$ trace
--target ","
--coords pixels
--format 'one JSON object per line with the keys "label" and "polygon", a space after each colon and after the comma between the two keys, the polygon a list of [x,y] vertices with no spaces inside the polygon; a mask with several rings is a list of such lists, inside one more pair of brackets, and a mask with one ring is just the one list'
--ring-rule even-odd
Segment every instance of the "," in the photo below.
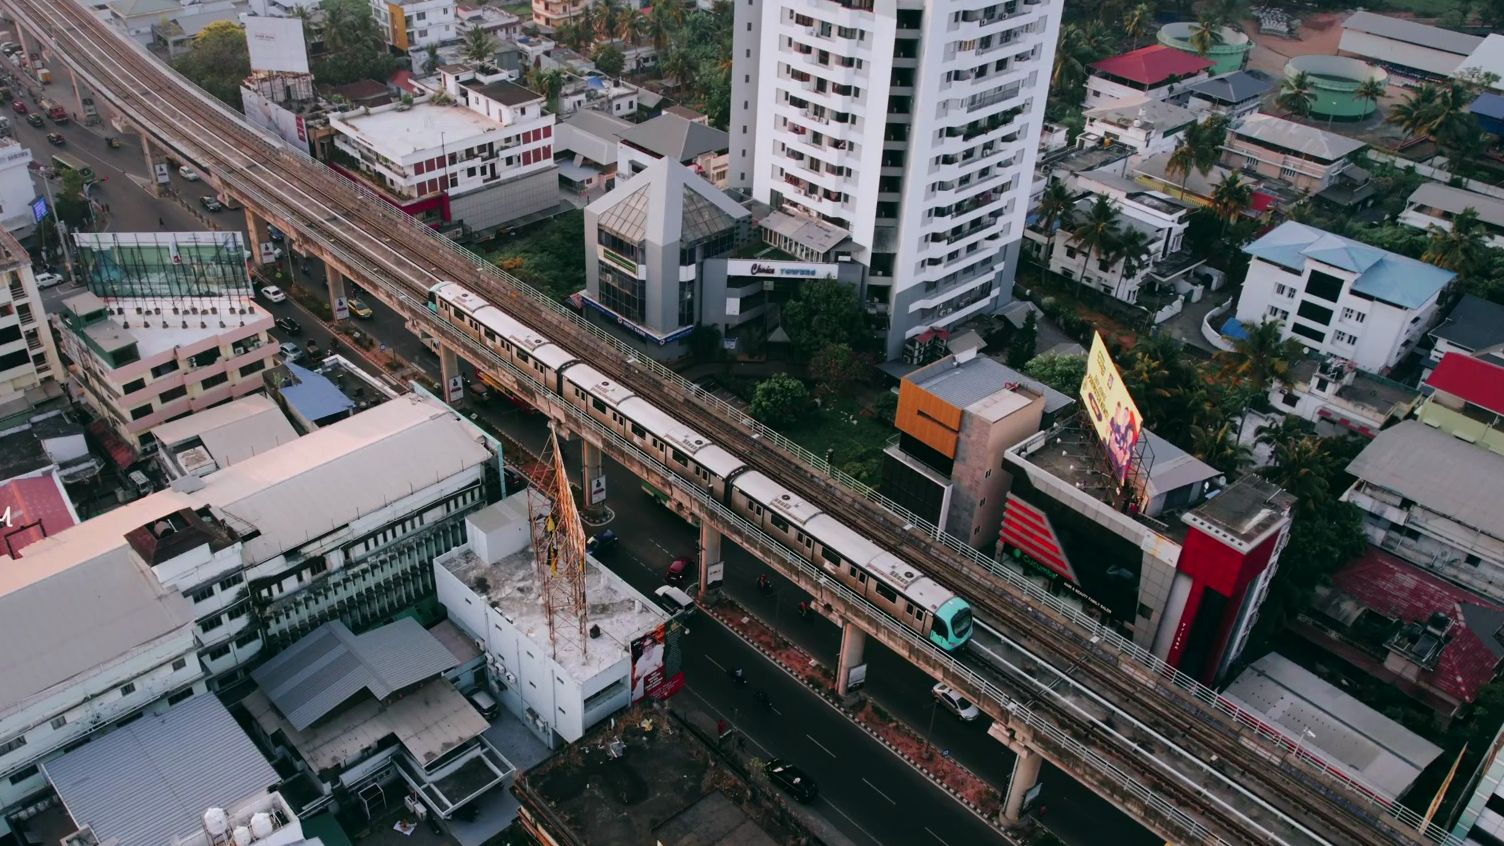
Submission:
{"label": ",", "polygon": [[38,288],[43,289],[55,286],[61,284],[65,281],[63,277],[57,273],[45,272],[35,274],[35,281]]}
{"label": ",", "polygon": [[300,324],[295,320],[289,317],[280,317],[275,320],[275,324],[277,328],[289,334],[300,334],[302,330]]}
{"label": ",", "polygon": [[770,759],[764,766],[764,771],[771,782],[797,800],[806,803],[815,799],[819,792],[816,783],[800,769],[780,759]]}
{"label": ",", "polygon": [[618,535],[612,529],[607,529],[587,540],[587,552],[598,557],[614,549],[619,541]]}
{"label": ",", "polygon": [[358,318],[368,320],[373,318],[373,310],[359,298],[353,298],[348,301],[348,307],[351,313]]}
{"label": ",", "polygon": [[684,584],[687,578],[694,570],[694,563],[688,557],[680,557],[673,560],[666,571],[664,580],[669,584],[678,586]]}
{"label": ",", "polygon": [[980,710],[972,703],[958,692],[943,683],[936,683],[931,690],[932,695],[940,705],[960,719],[969,722],[977,719],[980,715]]}
{"label": ",", "polygon": [[27,106],[22,100],[16,100],[12,102],[11,106],[14,111],[19,114],[25,114],[29,111]]}
{"label": ",", "polygon": [[200,205],[207,211],[211,213],[216,213],[223,210],[225,207],[219,200],[211,196],[200,196],[199,201]]}
{"label": ",", "polygon": [[302,358],[303,354],[302,350],[296,343],[283,343],[279,345],[279,351],[284,361],[294,361]]}
{"label": ",", "polygon": [[273,285],[271,286],[266,286],[260,289],[261,296],[270,302],[275,303],[283,302],[288,298],[280,287]]}
{"label": ",", "polygon": [[41,115],[35,114],[26,114],[26,120],[28,124],[34,127],[42,127],[45,123]]}
{"label": ",", "polygon": [[194,182],[199,181],[200,177],[198,173],[195,170],[188,166],[185,165],[179,168],[179,174],[185,180]]}

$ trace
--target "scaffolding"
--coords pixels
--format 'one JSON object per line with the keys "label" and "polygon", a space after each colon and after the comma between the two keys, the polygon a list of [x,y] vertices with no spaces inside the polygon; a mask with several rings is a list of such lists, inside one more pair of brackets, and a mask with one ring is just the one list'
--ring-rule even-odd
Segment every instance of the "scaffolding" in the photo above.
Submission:
{"label": "scaffolding", "polygon": [[559,444],[557,430],[551,427],[549,440],[527,493],[533,549],[547,617],[553,657],[557,660],[562,646],[572,646],[582,656],[588,653],[587,612],[585,581],[587,563],[586,539]]}

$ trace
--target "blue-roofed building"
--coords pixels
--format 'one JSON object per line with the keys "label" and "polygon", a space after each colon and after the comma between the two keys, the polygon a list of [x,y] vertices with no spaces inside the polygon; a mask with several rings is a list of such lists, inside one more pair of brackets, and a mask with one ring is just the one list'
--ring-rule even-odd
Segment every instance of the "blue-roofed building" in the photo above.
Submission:
{"label": "blue-roofed building", "polygon": [[304,432],[309,432],[350,416],[356,409],[357,403],[349,396],[328,376],[287,360],[280,369],[287,374],[275,373],[269,379],[269,388],[283,409]]}
{"label": "blue-roofed building", "polygon": [[1284,338],[1293,338],[1311,351],[1354,362],[1359,369],[1385,374],[1414,348],[1437,318],[1438,299],[1455,276],[1453,272],[1296,222],[1286,222],[1244,248],[1251,260],[1235,316],[1246,327],[1273,320],[1281,324]]}
{"label": "blue-roofed building", "polygon": [[1496,135],[1504,136],[1504,95],[1490,92],[1486,92],[1481,94],[1474,100],[1469,109],[1478,121],[1480,128],[1489,133]]}

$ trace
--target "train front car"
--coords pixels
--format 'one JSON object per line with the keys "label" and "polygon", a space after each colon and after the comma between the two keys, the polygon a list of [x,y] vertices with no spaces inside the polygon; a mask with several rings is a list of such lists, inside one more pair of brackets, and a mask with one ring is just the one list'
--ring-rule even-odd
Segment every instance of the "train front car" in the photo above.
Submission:
{"label": "train front car", "polygon": [[929,636],[931,641],[948,651],[956,651],[965,645],[970,639],[973,633],[973,619],[971,607],[968,602],[957,596],[953,596],[940,605],[934,615],[934,619]]}

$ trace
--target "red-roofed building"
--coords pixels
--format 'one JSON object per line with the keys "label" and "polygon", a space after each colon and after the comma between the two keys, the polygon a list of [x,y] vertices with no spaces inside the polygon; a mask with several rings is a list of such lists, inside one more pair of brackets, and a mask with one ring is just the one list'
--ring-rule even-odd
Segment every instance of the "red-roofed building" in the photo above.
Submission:
{"label": "red-roofed building", "polygon": [[1318,599],[1295,627],[1303,636],[1387,685],[1395,687],[1449,719],[1497,675],[1504,658],[1504,607],[1419,569],[1372,546],[1367,553],[1335,574],[1330,588],[1318,588]]}
{"label": "red-roofed building", "polygon": [[1504,453],[1504,366],[1455,352],[1446,353],[1424,384],[1433,391],[1420,415],[1422,421],[1470,442],[1480,442]]}
{"label": "red-roofed building", "polygon": [[0,556],[21,557],[23,548],[41,539],[55,534],[79,522],[76,512],[55,470],[44,475],[14,479],[0,486],[0,550]]}
{"label": "red-roofed building", "polygon": [[1147,100],[1164,100],[1190,85],[1208,78],[1213,62],[1199,56],[1161,45],[1153,45],[1092,63],[1092,76],[1088,79],[1084,107],[1089,109],[1112,105],[1124,105]]}

